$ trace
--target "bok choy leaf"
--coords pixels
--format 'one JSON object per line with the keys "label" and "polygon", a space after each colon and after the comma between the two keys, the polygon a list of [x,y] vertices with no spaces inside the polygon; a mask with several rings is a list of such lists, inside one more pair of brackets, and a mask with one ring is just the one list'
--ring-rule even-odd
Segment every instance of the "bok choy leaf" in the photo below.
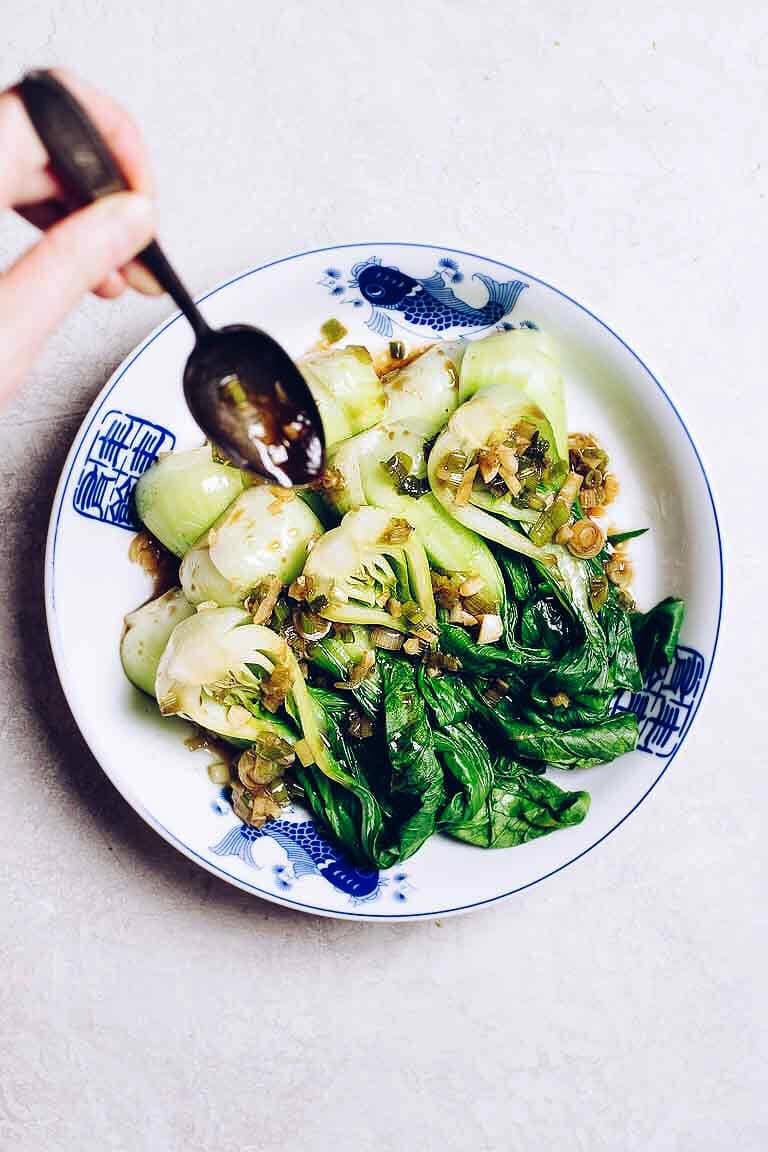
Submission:
{"label": "bok choy leaf", "polygon": [[484,848],[507,848],[522,844],[561,828],[578,825],[586,817],[590,802],[589,793],[582,791],[565,791],[546,778],[532,774],[519,763],[508,757],[498,757],[493,766],[493,783],[478,812],[462,823],[455,823],[445,827],[446,834]]}

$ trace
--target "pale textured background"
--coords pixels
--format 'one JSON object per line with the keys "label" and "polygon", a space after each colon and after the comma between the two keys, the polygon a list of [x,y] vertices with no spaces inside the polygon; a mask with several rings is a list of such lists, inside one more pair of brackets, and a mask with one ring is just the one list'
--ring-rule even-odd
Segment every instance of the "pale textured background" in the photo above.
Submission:
{"label": "pale textured background", "polygon": [[[170,309],[166,301],[87,302],[61,331],[13,409],[2,418],[0,576],[0,868],[4,893],[0,910],[0,1147],[19,1152],[257,1152],[465,1151],[760,1152],[768,1142],[768,1110],[760,1066],[765,1057],[765,445],[766,88],[768,20],[763,0],[625,3],[565,0],[284,3],[57,0],[4,0],[0,17],[0,84],[34,63],[64,63],[112,89],[145,124],[158,173],[164,238],[197,291],[247,266],[327,243],[372,239],[426,240],[497,255],[569,290],[604,317],[644,355],[688,413],[719,499],[730,562],[730,602],[718,662],[694,730],[668,776],[626,825],[578,864],[502,906],[462,919],[400,927],[321,921],[260,903],[198,869],[142,825],[91,760],[64,705],[46,645],[41,586],[43,538],[56,475],[81,416],[114,365]],[[0,232],[0,258],[7,259],[29,240],[28,230],[7,218]]]}

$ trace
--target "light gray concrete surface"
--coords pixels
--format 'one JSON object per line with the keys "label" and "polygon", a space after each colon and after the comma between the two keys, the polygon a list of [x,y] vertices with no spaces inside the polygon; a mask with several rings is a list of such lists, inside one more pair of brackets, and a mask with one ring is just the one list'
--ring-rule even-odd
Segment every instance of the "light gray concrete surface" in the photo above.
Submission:
{"label": "light gray concrete surface", "polygon": [[[554,282],[592,307],[643,353],[689,414],[719,498],[730,568],[730,603],[717,666],[694,730],[663,784],[618,832],[581,862],[502,906],[462,919],[393,928],[324,921],[263,904],[199,871],[140,822],[90,758],[63,701],[47,646],[41,583],[44,533],[57,472],[84,411],[115,364],[170,309],[167,301],[88,302],[69,320],[0,424],[0,762],[0,957],[0,1147],[15,1152],[283,1152],[527,1151],[758,1152],[768,1145],[765,1083],[765,734],[766,126],[767,16],[759,0],[625,3],[561,0],[294,3],[5,0],[0,15],[0,84],[32,64],[65,63],[114,91],[145,125],[158,173],[163,236],[196,290],[252,264],[327,243],[364,239],[428,240],[496,255]],[[0,232],[3,264],[30,241],[31,231],[7,217]]]}

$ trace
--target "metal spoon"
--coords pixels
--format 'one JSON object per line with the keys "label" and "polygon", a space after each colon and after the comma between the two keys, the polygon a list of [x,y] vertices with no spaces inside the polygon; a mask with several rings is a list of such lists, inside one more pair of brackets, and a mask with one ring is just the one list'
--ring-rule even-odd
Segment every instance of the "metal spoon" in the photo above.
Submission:
{"label": "metal spoon", "polygon": [[[186,400],[193,417],[216,448],[236,466],[254,471],[283,486],[312,482],[323,469],[324,439],[319,412],[306,382],[288,354],[270,335],[250,325],[232,325],[216,330],[207,323],[156,241],[152,242],[137,256],[178,305],[194,331],[196,342],[185,367],[183,383]],[[74,206],[81,206],[129,187],[108,145],[72,93],[50,71],[34,71],[26,75],[16,89],[36,131],[48,153],[54,169]]]}

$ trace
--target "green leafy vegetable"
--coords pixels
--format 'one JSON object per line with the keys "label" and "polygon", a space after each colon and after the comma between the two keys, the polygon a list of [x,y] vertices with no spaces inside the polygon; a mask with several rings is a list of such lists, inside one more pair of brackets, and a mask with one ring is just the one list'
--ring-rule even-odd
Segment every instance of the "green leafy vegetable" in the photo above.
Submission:
{"label": "green leafy vegetable", "polygon": [[[590,803],[586,791],[565,791],[545,775],[550,770],[588,768],[606,763],[636,747],[639,725],[633,712],[615,709],[617,691],[638,691],[674,658],[684,614],[683,602],[669,597],[646,614],[626,611],[627,600],[610,581],[613,547],[645,531],[614,532],[596,557],[579,559],[573,535],[568,548],[556,543],[561,526],[584,515],[574,497],[588,467],[593,482],[602,484],[608,455],[587,443],[569,456],[563,383],[554,343],[541,331],[515,330],[476,340],[437,344],[409,361],[403,344],[389,350],[402,364],[379,378],[367,349],[347,347],[310,355],[300,365],[319,406],[330,451],[328,466],[316,489],[298,494],[250,483],[243,473],[213,459],[208,448],[165,456],[138,481],[136,503],[145,525],[179,557],[181,587],[128,615],[120,653],[128,679],[157,698],[162,714],[182,716],[249,752],[240,758],[232,796],[236,815],[258,826],[281,809],[293,787],[331,836],[362,866],[386,869],[411,856],[436,831],[484,848],[514,846],[583,821]],[[252,622],[270,616],[271,629]]]}
{"label": "green leafy vegetable", "polygon": [[382,748],[375,739],[365,741],[365,770],[352,743],[342,732],[338,704],[313,691],[314,706],[325,711],[325,733],[334,770],[330,782],[320,778],[315,766],[297,769],[297,776],[313,811],[354,855],[384,869],[412,855],[435,830],[438,815],[445,802],[444,772],[435,752],[432,731],[417,687],[414,667],[404,659],[380,653],[379,664],[383,690],[384,744]]}
{"label": "green leafy vegetable", "polygon": [[323,771],[317,764],[297,765],[295,775],[307,803],[313,812],[355,860],[379,867],[388,867],[395,862],[392,853],[382,849],[385,813],[366,780],[351,742],[343,734],[339,716],[329,704],[327,697],[321,697],[315,690],[311,690],[314,709],[319,712],[327,746],[327,757],[332,772]]}
{"label": "green leafy vegetable", "polygon": [[529,649],[514,643],[503,648],[493,644],[478,645],[466,629],[449,623],[439,623],[440,645],[443,651],[455,656],[460,660],[463,669],[474,676],[500,676],[517,671],[543,670],[549,667],[552,659],[551,653],[544,649]]}
{"label": "green leafy vegetable", "polygon": [[323,532],[322,525],[308,505],[291,493],[286,496],[285,490],[264,484],[249,488],[236,499],[196,545],[186,553],[180,569],[180,579],[187,599],[194,604],[212,601],[222,606],[242,605],[249,592],[269,577],[275,576],[283,583],[288,583],[301,573],[310,546]]}
{"label": "green leafy vegetable", "polygon": [[[567,433],[563,384],[554,346],[542,333],[518,330],[496,334],[470,344],[463,358],[460,379],[461,405],[450,417],[431,450],[428,463],[428,477],[433,493],[454,518],[480,535],[518,553],[546,560],[546,555],[533,538],[509,525],[506,520],[522,519],[538,521],[544,506],[538,488],[546,492],[558,489],[567,468]],[[515,449],[513,429],[524,424],[530,431],[527,449]],[[500,475],[505,479],[499,497],[494,485]],[[491,458],[497,463],[489,471],[485,468]]]}
{"label": "green leafy vegetable", "polygon": [[599,615],[599,621],[606,635],[608,660],[611,673],[611,684],[614,689],[624,688],[635,691],[642,687],[643,679],[637,658],[630,614],[621,606],[617,592],[612,587],[609,597]]}
{"label": "green leafy vegetable", "polygon": [[524,606],[520,618],[520,633],[523,644],[529,648],[543,648],[550,652],[554,658],[560,656],[572,640],[573,630],[567,616],[558,602],[554,597],[545,595],[530,599]]}
{"label": "green leafy vegetable", "polygon": [[363,346],[349,346],[311,354],[299,361],[298,366],[312,393],[321,416],[326,443],[329,448],[335,444],[368,428],[381,418],[385,404],[383,384],[375,372],[370,354]]}
{"label": "green leafy vegetable", "polygon": [[532,685],[530,692],[530,701],[520,701],[520,718],[535,724],[544,716],[550,724],[557,728],[572,729],[598,725],[610,717],[614,698],[614,692],[593,693],[583,692],[568,697],[566,693],[567,704],[562,700],[556,707],[552,703],[552,695],[546,690],[546,681]]}
{"label": "green leafy vegetable", "polygon": [[437,816],[444,802],[445,794],[442,769],[435,753],[432,733],[426,714],[424,703],[418,692],[414,669],[407,661],[382,653],[378,659],[384,693],[384,714],[387,749],[391,775],[390,796],[394,819],[400,821],[397,833],[396,859],[402,860],[413,854],[435,830]]}
{"label": "green leafy vegetable", "polygon": [[475,818],[486,800],[494,781],[494,774],[488,749],[480,737],[470,724],[462,721],[435,732],[434,739],[435,746],[446,771],[458,787],[440,812],[439,823],[440,829],[450,834],[453,828],[462,826]]}
{"label": "green leafy vegetable", "polygon": [[540,577],[569,613],[581,632],[582,640],[566,650],[560,659],[550,667],[547,681],[553,694],[558,691],[569,693],[588,691],[609,691],[613,685],[613,674],[608,658],[608,643],[601,625],[590,604],[589,589],[590,570],[587,563],[576,559],[564,549],[552,544],[548,549],[550,556],[557,560],[556,568],[538,565]]}
{"label": "green leafy vegetable", "polygon": [[567,426],[564,391],[557,348],[551,338],[540,330],[518,329],[507,332],[493,334],[482,340],[471,342],[462,361],[459,384],[461,404],[479,393],[500,396],[511,424],[523,415],[542,429],[542,435],[553,443],[561,459],[568,459]]}
{"label": "green leafy vegetable", "polygon": [[[249,614],[234,608],[217,608],[198,613],[183,620],[173,630],[157,667],[155,693],[163,715],[179,715],[237,744],[251,744],[266,732],[273,732],[292,744],[297,740],[292,725],[267,711],[261,704],[261,679],[271,674],[279,663],[290,670],[292,691],[302,703],[301,713],[304,721],[306,689],[294,657],[283,640],[268,629],[252,624]],[[313,735],[314,721],[307,715],[310,727],[309,740]],[[318,756],[322,762],[322,752],[318,747]]]}
{"label": "green leafy vegetable", "polygon": [[384,423],[387,428],[394,426],[408,427],[422,442],[436,436],[458,404],[458,375],[466,347],[463,341],[437,343],[385,379],[386,405]]}
{"label": "green leafy vegetable", "polygon": [[[310,645],[307,652],[307,658],[310,664],[314,665],[331,675],[335,681],[349,681],[354,667],[369,648],[369,644],[362,645],[359,641],[359,632],[355,628],[352,632],[353,638],[351,642],[345,642],[340,636],[330,635],[321,641]],[[370,673],[350,690],[356,702],[370,718],[375,719],[378,715],[382,700],[381,680],[376,665]]]}
{"label": "green leafy vegetable", "polygon": [[560,828],[578,825],[585,819],[590,805],[590,795],[584,791],[564,791],[548,779],[533,774],[509,757],[498,757],[493,766],[493,783],[480,809],[463,823],[453,824],[444,828],[448,835],[483,848],[506,848],[523,844]]}
{"label": "green leafy vegetable", "polygon": [[608,762],[635,748],[638,736],[637,717],[632,713],[621,713],[595,725],[563,730],[540,716],[533,721],[520,719],[511,701],[504,699],[490,706],[480,691],[475,690],[476,709],[486,722],[503,736],[512,752],[520,759],[563,768],[587,768]]}
{"label": "green leafy vegetable", "polygon": [[511,595],[515,600],[521,603],[527,601],[533,592],[533,584],[529,561],[524,557],[500,549],[497,554],[498,560],[508,584]]}
{"label": "green leafy vegetable", "polygon": [[439,729],[466,720],[473,710],[474,697],[471,690],[465,681],[459,676],[453,675],[429,676],[424,666],[420,664],[417,674],[418,690],[428,707],[433,724]]}
{"label": "green leafy vegetable", "polygon": [[669,597],[663,600],[647,613],[634,613],[631,618],[631,627],[639,665],[644,682],[648,680],[658,669],[666,667],[674,658],[685,614],[685,606],[682,600]]}
{"label": "green leafy vegetable", "polygon": [[323,688],[313,686],[308,688],[311,699],[325,714],[325,718],[331,718],[341,726],[349,714],[351,705],[349,697],[342,693]]}
{"label": "green leafy vegetable", "polygon": [[[415,528],[432,567],[442,574],[482,577],[490,608],[498,610],[503,603],[504,585],[498,565],[484,541],[451,517],[429,490],[426,480],[426,453],[428,441],[437,434],[457,402],[457,367],[463,345],[434,347],[386,379],[387,403],[385,419],[377,426],[340,444],[330,453],[329,474],[333,481],[325,496],[339,514],[367,505],[385,509],[407,520]],[[403,494],[404,462],[408,461],[409,490],[417,494],[425,484],[428,491],[422,495]],[[398,460],[397,466],[388,467],[388,461]]]}

